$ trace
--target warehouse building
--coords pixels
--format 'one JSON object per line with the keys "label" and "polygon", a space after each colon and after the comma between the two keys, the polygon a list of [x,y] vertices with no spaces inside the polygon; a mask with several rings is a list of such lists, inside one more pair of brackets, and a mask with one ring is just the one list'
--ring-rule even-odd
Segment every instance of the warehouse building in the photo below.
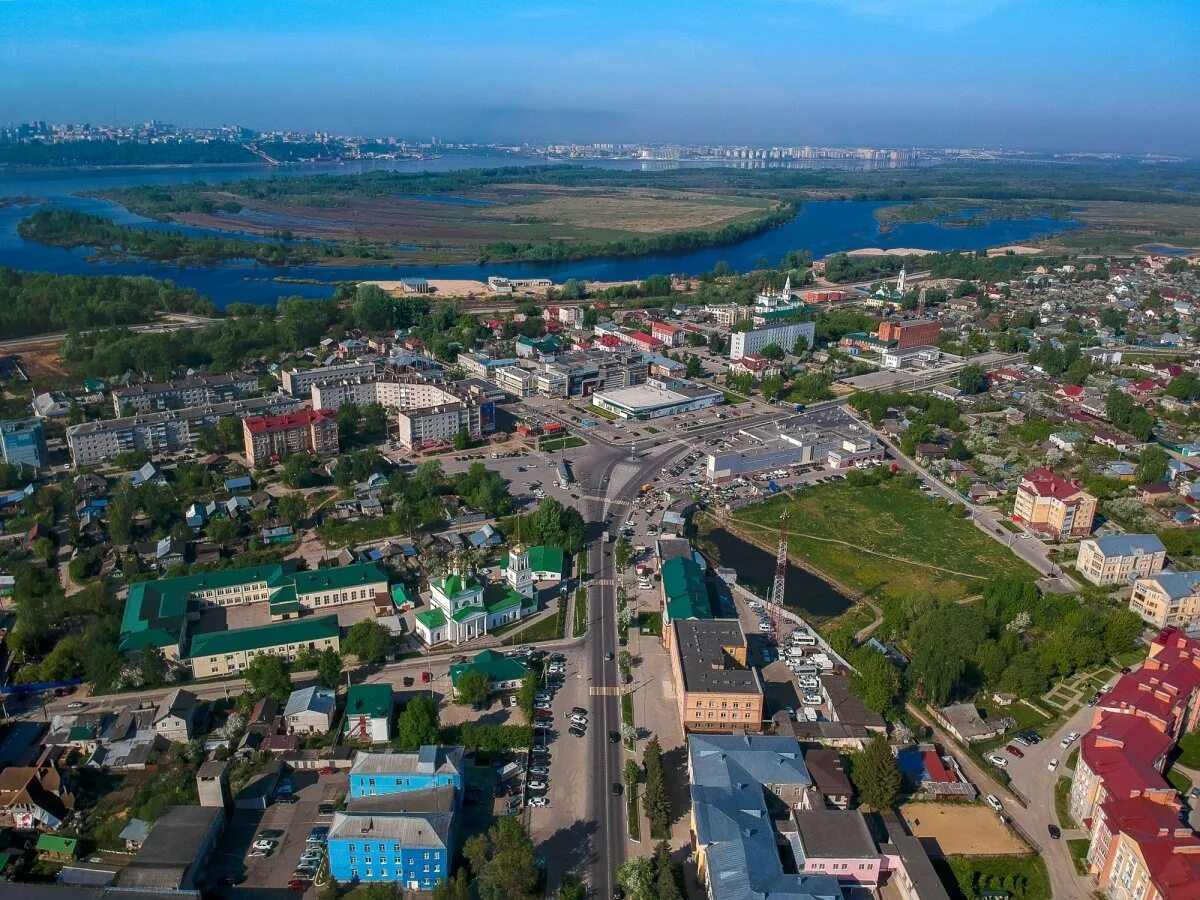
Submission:
{"label": "warehouse building", "polygon": [[724,396],[722,392],[686,381],[674,379],[650,378],[643,385],[596,392],[592,397],[592,403],[599,408],[625,419],[645,420],[680,414],[710,407],[724,402]]}

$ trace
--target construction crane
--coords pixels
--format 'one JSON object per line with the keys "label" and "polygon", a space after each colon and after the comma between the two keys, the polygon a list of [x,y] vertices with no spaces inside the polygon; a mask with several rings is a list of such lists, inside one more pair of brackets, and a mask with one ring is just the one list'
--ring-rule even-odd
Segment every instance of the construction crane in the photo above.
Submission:
{"label": "construction crane", "polygon": [[771,590],[767,602],[767,609],[770,620],[773,635],[776,641],[780,641],[783,618],[784,600],[788,559],[788,513],[784,512],[780,518],[780,525],[775,574]]}

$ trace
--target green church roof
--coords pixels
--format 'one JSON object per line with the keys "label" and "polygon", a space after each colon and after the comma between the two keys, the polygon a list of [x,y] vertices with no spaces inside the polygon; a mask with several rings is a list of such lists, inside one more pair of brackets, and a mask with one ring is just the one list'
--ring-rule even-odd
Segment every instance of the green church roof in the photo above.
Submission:
{"label": "green church roof", "polygon": [[[540,572],[546,571],[557,572],[561,578],[565,570],[565,555],[562,548],[545,545],[536,545],[528,548],[527,552],[531,571]],[[501,568],[506,568],[508,564],[508,554],[506,553],[501,557],[500,564]]]}
{"label": "green church roof", "polygon": [[428,629],[433,630],[442,627],[446,624],[446,618],[443,612],[438,609],[429,609],[416,614],[416,619]]}

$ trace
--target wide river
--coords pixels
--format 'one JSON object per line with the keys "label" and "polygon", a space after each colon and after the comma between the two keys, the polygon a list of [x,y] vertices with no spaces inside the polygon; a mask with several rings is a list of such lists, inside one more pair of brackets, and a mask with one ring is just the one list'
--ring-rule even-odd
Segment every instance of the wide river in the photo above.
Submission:
{"label": "wide river", "polygon": [[[326,297],[332,293],[331,282],[408,277],[484,280],[491,275],[613,281],[643,279],[653,274],[707,272],[720,260],[739,270],[750,270],[763,257],[775,266],[788,251],[808,249],[816,259],[839,251],[868,247],[900,247],[936,250],[972,250],[1027,241],[1074,227],[1077,223],[1041,218],[989,221],[977,227],[950,228],[931,223],[896,225],[883,232],[873,213],[882,203],[854,201],[808,201],[793,220],[767,232],[732,245],[681,254],[589,259],[555,264],[461,264],[434,266],[322,266],[266,267],[249,262],[231,261],[216,266],[184,266],[137,261],[106,263],[90,262],[87,248],[59,249],[25,241],[17,235],[17,224],[30,208],[0,208],[0,266],[65,274],[145,275],[168,279],[206,295],[221,307],[233,302],[274,303],[282,296]],[[0,172],[0,196],[34,197],[52,205],[107,216],[122,224],[178,230],[191,234],[229,236],[231,232],[178,226],[146,219],[110,202],[77,196],[82,192],[137,185],[226,180],[319,172],[347,174],[375,167],[411,171],[447,171],[466,168],[545,164],[546,160],[495,156],[448,155],[438,159],[367,164],[306,166],[280,170],[262,166],[205,168]],[[663,163],[628,161],[588,161],[586,165],[631,169],[663,169]],[[287,284],[276,279],[315,280],[324,284]]]}

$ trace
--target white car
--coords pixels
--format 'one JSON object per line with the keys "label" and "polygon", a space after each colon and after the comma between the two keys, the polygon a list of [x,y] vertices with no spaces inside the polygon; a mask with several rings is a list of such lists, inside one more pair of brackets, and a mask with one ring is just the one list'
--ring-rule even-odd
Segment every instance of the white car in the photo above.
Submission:
{"label": "white car", "polygon": [[544,711],[551,711],[552,707],[550,702],[537,702],[534,706],[535,710]]}
{"label": "white car", "polygon": [[803,695],[802,700],[803,704],[807,706],[816,706],[822,703],[821,695],[814,692],[808,692]]}
{"label": "white car", "polygon": [[986,798],[986,801],[991,808],[998,812],[1003,811],[1003,805],[999,799],[993,795],[989,794]]}
{"label": "white car", "polygon": [[532,766],[529,770],[529,774],[533,776],[539,776],[543,777],[548,776],[549,772],[548,768],[544,766]]}
{"label": "white car", "polygon": [[1057,769],[1058,763],[1058,759],[1051,759],[1048,763],[1047,767],[1049,771],[1053,772]]}
{"label": "white car", "polygon": [[[798,682],[802,687],[816,689],[820,687],[820,680],[814,676],[810,675],[804,675],[799,677]],[[800,668],[798,664],[796,668]]]}
{"label": "white car", "polygon": [[550,804],[548,798],[544,796],[530,798],[526,803],[526,806],[531,807],[546,807]]}
{"label": "white car", "polygon": [[987,757],[988,761],[1000,768],[1006,768],[1009,762],[1003,757],[996,754],[992,754]]}
{"label": "white car", "polygon": [[585,727],[588,725],[588,717],[583,715],[571,715],[572,722],[578,725]]}
{"label": "white car", "polygon": [[547,785],[546,782],[538,780],[532,780],[527,783],[527,789],[535,791],[543,791],[547,789]]}
{"label": "white car", "polygon": [[258,839],[252,845],[252,849],[259,851],[271,851],[277,846],[277,842],[269,839]]}

